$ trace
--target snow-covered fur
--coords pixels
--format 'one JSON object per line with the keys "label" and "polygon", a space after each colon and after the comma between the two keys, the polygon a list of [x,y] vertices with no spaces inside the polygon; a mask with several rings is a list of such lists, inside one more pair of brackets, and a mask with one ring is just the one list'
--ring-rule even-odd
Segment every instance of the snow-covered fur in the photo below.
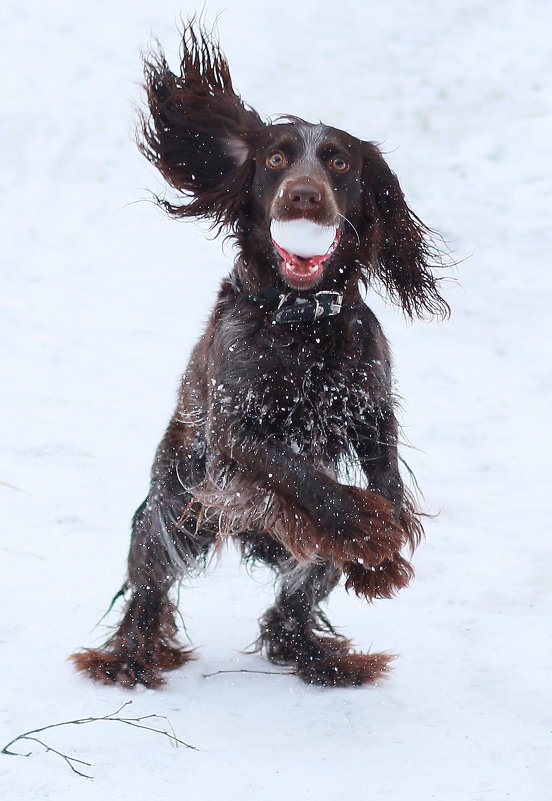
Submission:
{"label": "snow-covered fur", "polygon": [[[360,283],[379,283],[410,317],[448,313],[429,264],[434,254],[428,230],[408,208],[398,182],[376,146],[336,129],[290,117],[268,125],[234,93],[227,63],[210,36],[190,24],[185,31],[180,76],[171,73],[161,53],[146,63],[146,84],[150,115],[142,120],[141,149],[180,195],[174,202],[159,201],[173,217],[206,217],[233,235],[240,249],[232,272],[223,284],[206,329],[195,348],[182,381],[177,408],[155,458],[149,495],[135,515],[126,584],[127,606],[119,628],[103,647],[74,654],[77,668],[102,681],[155,686],[162,683],[162,673],[192,658],[176,641],[175,609],[168,594],[177,580],[205,566],[208,553],[227,537],[240,542],[245,559],[264,562],[278,572],[280,584],[276,604],[262,617],[259,646],[273,662],[290,665],[303,680],[324,685],[351,685],[374,680],[388,669],[389,656],[351,653],[350,643],[335,632],[318,606],[344,574],[347,587],[366,599],[389,597],[409,582],[413,571],[402,551],[416,546],[423,529],[399,474],[390,351],[377,319],[361,300]],[[338,231],[331,249],[313,259],[278,248],[271,238],[271,223],[303,220]],[[283,303],[302,304],[328,291],[339,295],[341,312],[288,322],[277,320],[276,310]]]}

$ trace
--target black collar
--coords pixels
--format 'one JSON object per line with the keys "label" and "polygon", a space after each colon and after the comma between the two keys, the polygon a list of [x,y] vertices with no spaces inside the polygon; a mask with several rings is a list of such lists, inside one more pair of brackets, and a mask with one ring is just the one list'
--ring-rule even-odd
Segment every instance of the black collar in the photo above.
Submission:
{"label": "black collar", "polygon": [[260,308],[266,308],[273,312],[273,321],[280,323],[293,323],[314,321],[326,317],[338,315],[342,310],[343,293],[335,291],[320,291],[305,297],[297,295],[293,292],[283,293],[273,287],[260,292],[254,296],[250,296],[253,301],[259,304]]}

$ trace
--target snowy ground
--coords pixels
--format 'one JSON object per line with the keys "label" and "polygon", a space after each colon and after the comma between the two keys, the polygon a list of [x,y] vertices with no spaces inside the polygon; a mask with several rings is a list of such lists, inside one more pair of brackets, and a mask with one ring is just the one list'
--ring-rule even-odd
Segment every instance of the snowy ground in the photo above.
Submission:
{"label": "snowy ground", "polygon": [[[417,581],[396,600],[368,606],[338,589],[329,603],[329,615],[359,646],[400,653],[392,679],[373,688],[326,691],[308,687],[289,676],[232,673],[201,678],[218,670],[271,670],[257,657],[239,653],[256,637],[256,619],[271,600],[270,576],[259,570],[251,581],[230,552],[209,576],[184,592],[181,607],[201,658],[174,675],[162,691],[129,692],[94,685],[75,675],[65,658],[75,647],[101,641],[107,629],[90,630],[123,578],[130,515],[146,491],[150,461],[173,406],[177,381],[231,259],[230,248],[206,239],[199,225],[169,222],[145,197],[162,184],[130,142],[140,75],[138,52],[156,34],[175,65],[178,19],[194,9],[168,0],[77,3],[4,0],[0,14],[2,90],[1,301],[3,444],[0,483],[2,506],[0,746],[22,731],[53,722],[109,713],[132,697],[131,715],[167,714],[178,735],[200,750],[175,749],[163,738],[111,722],[51,731],[43,736],[53,746],[92,764],[93,783],[72,774],[59,758],[34,747],[30,758],[0,757],[0,794],[7,801],[98,799],[240,799],[439,801],[538,801],[551,797],[550,588],[550,308],[551,106],[550,4],[536,0],[436,0],[330,3],[326,0],[265,4],[236,0],[220,16],[219,31],[241,95],[263,114],[294,113],[382,142],[414,209],[448,238],[462,263],[447,294],[454,311],[450,323],[409,325],[377,298],[370,298],[393,344],[407,440],[418,448],[405,452],[438,519],[427,523],[427,544],[416,553]],[[210,20],[224,6],[206,0]]]}

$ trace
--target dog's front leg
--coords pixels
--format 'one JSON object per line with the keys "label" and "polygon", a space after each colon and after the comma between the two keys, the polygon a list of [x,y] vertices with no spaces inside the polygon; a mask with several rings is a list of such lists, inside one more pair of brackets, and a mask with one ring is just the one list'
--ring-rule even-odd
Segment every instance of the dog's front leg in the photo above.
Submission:
{"label": "dog's front leg", "polygon": [[[394,517],[393,504],[378,493],[339,484],[286,444],[272,437],[264,438],[252,429],[237,424],[233,427],[219,428],[217,448],[226,457],[233,460],[252,482],[274,492],[277,500],[278,518],[268,526],[267,532],[279,539],[295,557],[309,560],[328,559],[344,571],[349,580],[347,584],[359,594],[369,598],[389,596],[409,581],[411,568],[398,554],[406,540],[404,529]],[[386,581],[379,580],[385,571]]]}
{"label": "dog's front leg", "polygon": [[[423,529],[411,495],[405,489],[400,475],[397,444],[398,436],[398,426],[391,401],[382,404],[375,417],[365,422],[357,424],[354,439],[354,446],[371,491],[385,498],[392,504],[394,518],[402,530],[405,544],[412,550],[419,542],[423,534]],[[413,574],[412,568],[397,551],[390,559],[384,560],[378,569],[379,581],[383,587],[388,580],[393,586],[398,564],[402,572]],[[351,585],[356,588],[362,584],[364,576],[358,567],[354,566],[350,574]]]}
{"label": "dog's front leg", "polygon": [[397,444],[398,434],[398,426],[391,402],[386,400],[382,402],[377,411],[369,420],[358,422],[355,428],[353,439],[355,450],[359,458],[360,465],[369,483],[369,488],[387,498],[393,505],[395,518],[399,521],[404,497],[404,489],[399,469]]}
{"label": "dog's front leg", "polygon": [[354,444],[362,469],[367,478],[370,489],[386,498],[393,504],[394,516],[405,532],[408,544],[413,548],[419,543],[423,530],[411,497],[405,489],[400,473],[397,442],[398,438],[398,425],[391,401],[382,404],[376,417],[377,421],[375,435],[373,420],[367,421],[365,425],[359,423],[356,428]]}

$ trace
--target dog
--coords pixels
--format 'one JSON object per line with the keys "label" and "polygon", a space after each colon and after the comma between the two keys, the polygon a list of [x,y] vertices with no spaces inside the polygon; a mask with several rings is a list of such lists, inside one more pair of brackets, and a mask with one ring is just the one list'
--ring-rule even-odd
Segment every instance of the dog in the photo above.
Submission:
{"label": "dog", "polygon": [[353,686],[375,681],[388,672],[391,656],[385,653],[357,653],[334,628],[319,606],[344,575],[346,588],[367,600],[390,597],[408,584],[414,572],[403,551],[414,549],[423,533],[420,515],[400,476],[390,350],[377,319],[361,297],[364,285],[378,287],[410,317],[447,316],[449,307],[440,294],[435,269],[440,264],[432,233],[408,207],[398,181],[375,143],[360,140],[339,129],[286,116],[268,124],[235,93],[227,63],[214,36],[192,22],[185,25],[180,75],[170,70],[160,49],[145,60],[145,82],[149,111],[141,116],[138,146],[177,193],[177,200],[156,199],[173,218],[208,218],[216,229],[230,231],[238,247],[233,270],[223,282],[207,327],[193,351],[181,385],[177,407],[156,454],[148,496],[133,518],[127,580],[115,598],[124,597],[126,605],[118,628],[102,648],[78,650],[72,657],[78,670],[101,682],[156,687],[164,682],[164,674],[193,658],[194,651],[179,644],[171,591],[179,580],[205,568],[210,554],[229,536],[238,542],[245,560],[269,565],[279,578],[275,604],[261,617],[257,649],[307,683],[325,686]]}

